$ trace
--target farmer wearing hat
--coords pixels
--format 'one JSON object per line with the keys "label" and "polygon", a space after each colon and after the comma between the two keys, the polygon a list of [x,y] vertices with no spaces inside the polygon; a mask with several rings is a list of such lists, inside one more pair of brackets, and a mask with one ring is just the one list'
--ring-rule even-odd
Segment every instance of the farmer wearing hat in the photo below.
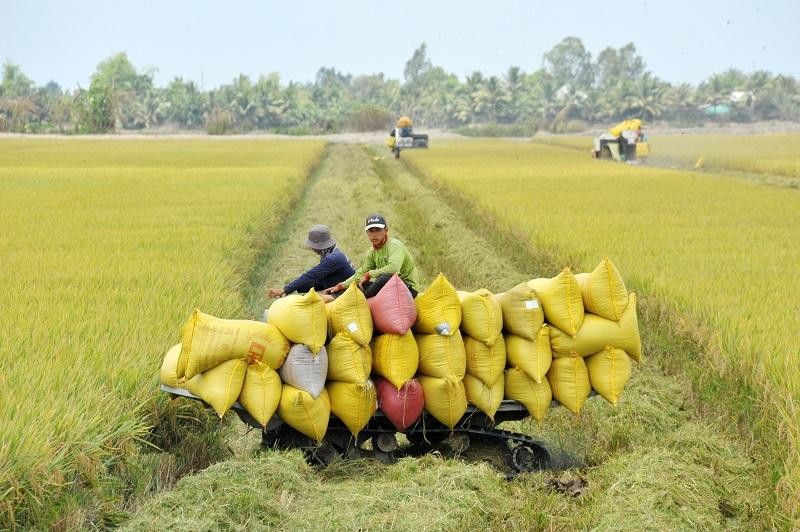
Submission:
{"label": "farmer wearing hat", "polygon": [[282,288],[270,288],[267,295],[272,298],[281,297],[296,291],[303,293],[313,288],[317,291],[321,291],[325,288],[335,285],[354,274],[354,268],[347,256],[336,247],[336,241],[331,234],[330,229],[325,225],[314,225],[309,232],[307,239],[304,243],[304,247],[313,251],[320,257],[320,263],[310,269]]}
{"label": "farmer wearing hat", "polygon": [[416,297],[419,287],[419,274],[412,256],[404,244],[398,239],[389,237],[387,220],[380,214],[373,214],[366,218],[365,229],[372,246],[366,258],[353,275],[331,287],[325,290],[326,294],[339,292],[343,290],[353,282],[357,282],[367,298],[374,296],[393,274],[397,274],[408,287],[413,297]]}

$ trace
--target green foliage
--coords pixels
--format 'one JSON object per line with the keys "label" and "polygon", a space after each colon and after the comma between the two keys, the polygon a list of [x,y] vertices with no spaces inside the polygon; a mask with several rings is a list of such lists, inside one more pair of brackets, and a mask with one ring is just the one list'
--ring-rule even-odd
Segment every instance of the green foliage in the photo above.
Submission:
{"label": "green foliage", "polygon": [[10,99],[28,96],[33,92],[34,82],[24,74],[19,66],[9,62],[3,64],[3,71],[2,82],[0,85],[0,97],[6,99]]}
{"label": "green foliage", "polygon": [[164,108],[164,117],[165,121],[174,123],[193,130],[200,127],[204,124],[204,111],[206,107],[207,96],[199,90],[193,81],[186,82],[181,78],[176,78],[168,84],[163,93]]}
{"label": "green foliage", "polygon": [[81,132],[92,133],[104,133],[113,130],[115,125],[115,96],[111,87],[100,82],[93,81],[88,91],[85,93],[84,114],[79,125]]}
{"label": "green foliage", "polygon": [[260,75],[256,81],[243,73],[230,82],[205,92],[193,83],[176,77],[164,89],[153,86],[154,70],[138,71],[123,52],[101,61],[91,79],[92,102],[74,101],[85,90],[74,91],[71,112],[65,112],[62,103],[38,90],[17,65],[6,63],[0,91],[0,129],[31,132],[72,131],[85,133],[156,128],[167,123],[181,128],[199,129],[217,108],[230,112],[229,131],[285,131],[292,128],[326,134],[359,127],[352,122],[363,107],[374,107],[394,117],[409,114],[420,127],[456,127],[489,123],[526,124],[533,122],[550,131],[560,131],[573,120],[605,124],[633,116],[670,121],[678,125],[702,123],[704,109],[724,106],[729,112],[712,115],[715,121],[749,122],[763,120],[800,121],[800,86],[794,77],[757,71],[749,75],[734,69],[711,76],[697,87],[687,84],[670,85],[651,73],[632,42],[618,48],[606,47],[594,59],[579,38],[566,37],[543,56],[543,67],[530,73],[512,65],[501,77],[473,71],[462,78],[433,63],[423,42],[404,65],[403,80],[387,79],[383,73],[354,76],[328,66],[319,69],[313,82],[281,84],[279,72]]}
{"label": "green foliage", "polygon": [[591,56],[590,52],[586,50],[581,40],[575,37],[566,37],[552,49],[543,56],[544,70],[554,78],[558,87],[571,86],[579,90],[586,90],[592,85],[594,78]]}
{"label": "green foliage", "polygon": [[233,122],[231,114],[229,111],[222,109],[214,109],[206,119],[205,128],[207,133],[211,135],[223,135],[232,132],[233,126]]}

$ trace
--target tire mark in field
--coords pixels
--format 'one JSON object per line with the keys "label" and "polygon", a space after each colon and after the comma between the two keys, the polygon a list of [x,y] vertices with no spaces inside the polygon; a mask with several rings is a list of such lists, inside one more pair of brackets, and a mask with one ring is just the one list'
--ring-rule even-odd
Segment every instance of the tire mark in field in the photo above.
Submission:
{"label": "tire mark in field", "polygon": [[363,228],[364,218],[372,212],[381,212],[389,220],[391,234],[406,243],[416,260],[421,271],[423,290],[441,271],[457,289],[471,291],[483,287],[495,292],[504,291],[523,281],[543,275],[541,262],[534,259],[525,244],[512,235],[498,234],[491,225],[476,215],[467,200],[459,201],[426,184],[400,161],[379,154],[372,147],[347,144],[330,144],[319,166],[307,182],[307,187],[291,211],[254,274],[248,299],[248,310],[252,318],[259,319],[271,302],[264,294],[269,287],[281,287],[318,262],[318,257],[302,247],[309,227],[321,222],[329,226],[340,247],[357,266],[370,250]]}
{"label": "tire mark in field", "polygon": [[[281,234],[275,236],[270,252],[254,275],[256,282],[251,283],[251,293],[248,299],[248,310],[253,319],[260,319],[264,309],[272,303],[264,294],[269,287],[282,287],[304,271],[318,263],[318,256],[302,247],[310,227],[316,224],[328,225],[339,246],[356,266],[363,260],[369,249],[369,243],[364,234],[363,226],[365,218],[372,212],[383,212],[392,224],[396,216],[395,211],[385,196],[382,183],[372,168],[370,157],[359,145],[347,144],[330,144],[326,150],[326,155],[315,173],[308,181],[302,197],[281,228]],[[393,225],[393,235],[400,236]]]}
{"label": "tire mark in field", "polygon": [[532,278],[543,276],[544,260],[533,257],[526,243],[511,235],[500,233],[489,223],[478,215],[468,200],[460,200],[426,183],[403,163],[386,157],[373,158],[373,166],[377,174],[381,176],[387,196],[391,198],[403,222],[413,224],[414,230],[408,232],[407,244],[415,250],[417,260],[425,270],[435,275],[441,271],[457,289],[471,291],[481,288],[486,288],[493,292],[501,292]]}

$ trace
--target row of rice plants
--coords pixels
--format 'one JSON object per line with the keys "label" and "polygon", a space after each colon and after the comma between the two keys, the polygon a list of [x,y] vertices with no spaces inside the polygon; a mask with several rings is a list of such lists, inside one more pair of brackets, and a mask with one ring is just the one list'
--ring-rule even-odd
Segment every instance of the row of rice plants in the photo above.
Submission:
{"label": "row of rice plants", "polygon": [[713,170],[742,172],[800,178],[800,158],[797,153],[800,148],[800,134],[730,135],[688,135],[669,135],[654,139],[653,163],[657,164],[674,161]]}
{"label": "row of rice plants", "polygon": [[[653,136],[648,140],[651,151],[649,162],[658,165],[674,165],[720,171],[729,171],[771,175],[789,178],[800,178],[800,158],[796,155],[800,149],[800,134],[724,135],[688,133],[676,135]],[[537,143],[557,145],[585,150],[587,158],[593,144],[593,139],[585,136],[561,136],[549,135],[534,138]]]}
{"label": "row of rice plants", "polygon": [[792,267],[800,262],[800,247],[797,230],[800,225],[800,193],[720,176],[616,164],[604,164],[577,156],[575,151],[549,146],[498,141],[442,141],[427,153],[409,153],[404,159],[434,181],[470,197],[481,211],[489,214],[503,230],[511,230],[537,248],[575,259],[574,267],[586,271],[597,256],[609,255],[630,280],[631,286],[666,301],[679,311],[712,326],[719,350],[714,371],[734,379],[741,376],[759,391],[759,401],[773,425],[760,433],[775,438],[761,443],[768,449],[767,466],[776,469],[776,499],[788,515],[798,516],[792,502],[800,499],[800,415],[796,399],[800,394],[800,319],[796,301],[800,288],[800,278],[792,273]]}
{"label": "row of rice plants", "polygon": [[3,287],[0,300],[0,527],[48,526],[65,513],[81,511],[81,501],[108,499],[114,466],[124,454],[137,453],[135,441],[147,432],[146,405],[157,395],[158,371],[165,348],[177,341],[179,328],[195,306],[222,316],[245,316],[240,288],[245,275],[254,268],[259,234],[279,227],[287,204],[301,193],[307,176],[323,155],[324,142],[232,140],[161,140],[5,139],[0,142],[0,277]]}

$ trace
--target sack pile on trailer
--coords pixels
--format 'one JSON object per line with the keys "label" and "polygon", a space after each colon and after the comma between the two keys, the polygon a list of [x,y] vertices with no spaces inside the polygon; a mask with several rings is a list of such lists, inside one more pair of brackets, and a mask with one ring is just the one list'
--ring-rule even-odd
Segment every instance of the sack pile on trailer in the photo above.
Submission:
{"label": "sack pile on trailer", "polygon": [[631,374],[632,361],[642,362],[635,293],[628,293],[620,274],[609,259],[605,259],[591,272],[574,275],[567,267],[554,278],[537,278],[495,295],[483,288],[474,292],[457,291],[441,273],[415,300],[396,275],[369,301],[354,284],[328,305],[316,292],[276,299],[267,314],[267,322],[221,319],[195,310],[181,330],[181,342],[167,351],[161,370],[161,381],[168,386],[183,387],[210,405],[221,417],[237,401],[264,427],[276,413],[290,426],[317,441],[323,440],[331,413],[340,419],[355,436],[367,425],[378,407],[401,433],[413,425],[425,410],[447,427],[456,427],[471,403],[492,419],[504,399],[517,400],[541,423],[554,399],[577,415],[593,390],[616,406]]}

